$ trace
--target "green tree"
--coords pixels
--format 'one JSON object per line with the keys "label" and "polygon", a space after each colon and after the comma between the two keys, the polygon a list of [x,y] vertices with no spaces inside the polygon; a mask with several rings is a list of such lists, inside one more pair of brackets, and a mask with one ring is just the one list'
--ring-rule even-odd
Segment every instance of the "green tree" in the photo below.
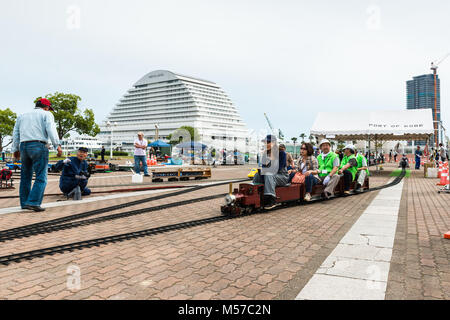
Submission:
{"label": "green tree", "polygon": [[[173,134],[169,134],[167,138],[168,139],[170,144],[175,145],[180,143],[182,139],[182,137],[180,136],[184,135],[179,133],[183,130],[186,130],[189,134],[191,141],[196,141],[200,140],[199,137],[198,131],[196,128],[189,126],[182,126],[176,130],[175,131]],[[173,135],[178,136],[178,139],[172,139]]]}
{"label": "green tree", "polygon": [[5,145],[3,145],[5,140],[7,136],[12,136],[14,127],[17,117],[16,113],[15,113],[7,107],[4,111],[0,109],[0,152],[6,147],[12,143],[12,139]]}
{"label": "green tree", "polygon": [[[91,136],[96,136],[100,131],[99,125],[95,123],[94,113],[92,109],[86,109],[83,111],[80,110],[78,105],[82,98],[73,94],[68,94],[56,92],[55,94],[48,94],[44,97],[51,101],[52,107],[55,111],[53,112],[59,138],[60,139],[66,138],[71,131],[76,131],[79,135],[85,134]],[[41,96],[34,101],[36,102]]]}
{"label": "green tree", "polygon": [[298,139],[296,138],[298,137],[292,137],[291,139],[294,145],[294,159],[296,156],[296,143]]}
{"label": "green tree", "polygon": [[338,148],[338,150],[342,150],[345,146],[344,141],[340,140],[338,140],[337,150]]}
{"label": "green tree", "polygon": [[304,143],[305,141],[304,140],[306,136],[306,134],[304,133],[302,133],[298,136],[303,140],[300,142]]}

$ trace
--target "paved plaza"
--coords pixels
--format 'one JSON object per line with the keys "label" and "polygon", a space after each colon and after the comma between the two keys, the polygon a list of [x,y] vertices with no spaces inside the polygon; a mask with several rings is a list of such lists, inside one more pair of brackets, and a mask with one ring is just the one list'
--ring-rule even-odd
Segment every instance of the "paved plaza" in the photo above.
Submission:
{"label": "paved plaza", "polygon": [[[108,244],[0,266],[0,299],[289,299],[450,299],[450,240],[443,238],[443,234],[450,230],[450,194],[438,194],[437,179],[424,179],[422,170],[413,172],[394,187],[348,197],[278,209],[274,211]],[[185,205],[9,241],[0,242],[1,256],[64,244],[217,216],[224,201],[221,197],[205,201],[199,201],[204,197],[228,192],[228,185],[221,185],[100,214],[100,216],[192,199],[200,200]],[[67,201],[60,195],[47,196],[44,201],[45,213],[21,211],[17,197],[0,201],[0,231],[137,200],[152,196],[177,192],[182,189],[166,189],[135,192],[94,194],[77,202]],[[189,186],[221,181],[246,178],[250,166],[226,166],[212,170],[212,179],[195,181],[152,183],[144,179],[144,186],[176,185]],[[131,176],[127,172],[96,173],[89,182],[93,191],[108,191],[121,188],[130,188]],[[397,168],[394,164],[386,164],[380,173],[373,173],[370,179],[371,188],[392,182],[391,172]],[[46,194],[58,193],[58,176],[50,176]],[[16,190],[0,192],[0,196],[17,195],[19,183],[16,179]]]}

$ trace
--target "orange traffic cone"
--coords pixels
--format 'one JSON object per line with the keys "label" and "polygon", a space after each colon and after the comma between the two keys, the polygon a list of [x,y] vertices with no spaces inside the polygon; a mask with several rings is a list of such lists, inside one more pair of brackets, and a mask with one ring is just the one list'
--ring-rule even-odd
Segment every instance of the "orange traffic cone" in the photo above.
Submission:
{"label": "orange traffic cone", "polygon": [[148,166],[151,165],[150,158],[149,159],[149,154],[147,151],[147,157],[146,161]]}
{"label": "orange traffic cone", "polygon": [[442,172],[441,171],[440,181],[437,185],[441,186],[445,186],[450,183],[449,180],[449,171],[448,166],[444,166]]}
{"label": "orange traffic cone", "polygon": [[441,174],[443,169],[443,166],[442,161],[439,161],[438,175],[436,176],[439,178],[441,178]]}

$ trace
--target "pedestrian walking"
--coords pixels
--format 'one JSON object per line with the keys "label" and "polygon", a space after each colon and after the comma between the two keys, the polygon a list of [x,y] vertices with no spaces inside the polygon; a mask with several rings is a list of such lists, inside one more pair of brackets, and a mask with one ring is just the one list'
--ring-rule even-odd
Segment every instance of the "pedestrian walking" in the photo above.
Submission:
{"label": "pedestrian walking", "polygon": [[420,146],[417,146],[417,149],[415,151],[415,163],[416,161],[415,168],[416,170],[420,169],[421,160],[422,152],[420,149]]}
{"label": "pedestrian walking", "polygon": [[104,146],[102,146],[101,153],[100,152],[101,158],[101,162],[104,163],[105,161],[105,155],[106,151]]}
{"label": "pedestrian walking", "polygon": [[148,171],[146,159],[146,151],[148,143],[146,139],[144,139],[144,135],[142,132],[138,132],[138,137],[134,142],[135,149],[134,153],[135,167],[135,172],[140,175],[140,163],[142,163],[144,171],[144,176],[149,176]]}
{"label": "pedestrian walking", "polygon": [[440,143],[439,146],[440,147],[439,150],[439,155],[441,159],[442,162],[445,162],[447,158],[446,155],[446,151],[442,143]]}
{"label": "pedestrian walking", "polygon": [[[39,99],[36,103],[34,110],[18,117],[13,132],[13,143],[12,150],[14,154],[14,158],[21,161],[20,201],[22,209],[28,209],[38,212],[46,210],[41,206],[47,182],[47,178],[49,151],[47,144],[49,140],[57,150],[57,157],[62,156],[62,151],[56,128],[53,114],[49,111],[54,111],[48,99]],[[35,181],[32,188],[31,187],[33,172],[35,173]]]}

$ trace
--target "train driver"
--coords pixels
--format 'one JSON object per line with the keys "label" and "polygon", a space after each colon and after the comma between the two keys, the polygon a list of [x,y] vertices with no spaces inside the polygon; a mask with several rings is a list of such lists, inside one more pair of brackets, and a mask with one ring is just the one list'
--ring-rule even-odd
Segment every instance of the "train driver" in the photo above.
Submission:
{"label": "train driver", "polygon": [[59,186],[61,191],[67,196],[73,196],[74,200],[80,200],[82,195],[88,195],[92,192],[87,186],[90,175],[88,172],[88,164],[86,160],[88,152],[88,149],[84,147],[80,147],[77,153],[77,157],[70,157],[63,160],[58,161],[55,167],[59,170],[63,169],[62,170]]}
{"label": "train driver", "polygon": [[340,176],[336,174],[339,169],[340,161],[338,155],[331,150],[331,144],[329,140],[323,139],[318,147],[321,149],[321,154],[319,154],[317,158],[319,166],[319,177],[325,187],[324,192],[325,197],[328,198],[334,194],[334,190],[340,180]]}
{"label": "train driver", "polygon": [[340,165],[339,174],[343,174],[344,184],[344,194],[349,194],[350,186],[352,181],[354,181],[356,176],[358,163],[355,154],[355,147],[351,144],[344,147],[344,156]]}
{"label": "train driver", "polygon": [[275,188],[279,186],[284,186],[288,184],[289,176],[286,166],[287,163],[285,151],[278,148],[276,137],[273,135],[267,135],[263,141],[265,144],[265,151],[261,158],[262,168],[254,175],[253,183],[264,183],[264,206],[266,209],[270,209],[276,206],[276,195]]}

